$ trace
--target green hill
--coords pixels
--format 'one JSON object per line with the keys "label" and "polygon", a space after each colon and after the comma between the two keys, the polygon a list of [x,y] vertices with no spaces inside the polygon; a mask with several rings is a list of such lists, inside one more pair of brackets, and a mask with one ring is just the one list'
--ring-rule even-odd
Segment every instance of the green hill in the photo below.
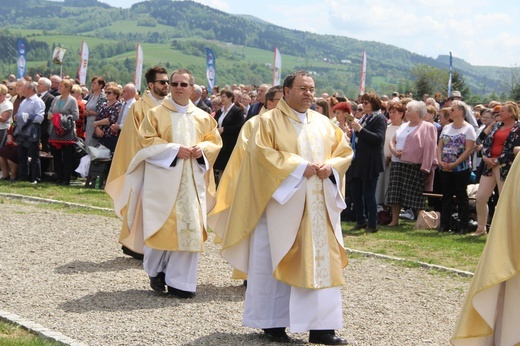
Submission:
{"label": "green hill", "polygon": [[[94,0],[68,0],[61,2],[38,0],[17,1],[4,0],[5,4],[0,12],[0,19],[3,25],[0,35],[3,47],[8,47],[18,37],[24,37],[28,44],[28,73],[57,73],[60,67],[49,62],[55,45],[68,48],[63,68],[64,73],[72,76],[76,75],[80,59],[80,46],[83,39],[88,43],[90,52],[88,76],[103,75],[106,79],[124,82],[132,80],[135,61],[135,47],[138,42],[142,43],[146,68],[155,64],[164,64],[169,69],[184,67],[192,70],[200,83],[205,82],[205,68],[204,47],[208,46],[216,53],[217,83],[221,85],[236,83],[258,84],[270,81],[274,47],[279,48],[283,58],[282,77],[293,69],[306,69],[313,72],[320,91],[339,92],[353,98],[358,92],[362,52],[367,51],[367,88],[383,93],[415,91],[410,70],[417,64],[425,64],[444,70],[448,69],[448,56],[440,56],[436,59],[421,56],[391,45],[331,35],[321,35],[279,27],[253,17],[233,15],[190,1],[153,0],[135,4],[129,9],[114,8]],[[454,59],[454,67],[475,95],[509,93],[508,86],[501,81],[509,70],[505,68],[473,66],[459,59]],[[16,49],[15,44],[0,57],[0,73],[6,75],[15,71]]]}

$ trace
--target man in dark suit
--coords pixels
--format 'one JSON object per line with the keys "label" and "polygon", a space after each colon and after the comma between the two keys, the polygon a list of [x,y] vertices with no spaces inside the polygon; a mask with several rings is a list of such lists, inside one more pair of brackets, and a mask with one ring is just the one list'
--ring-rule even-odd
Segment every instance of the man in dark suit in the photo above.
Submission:
{"label": "man in dark suit", "polygon": [[223,146],[214,165],[217,178],[217,183],[221,172],[224,170],[237,141],[240,130],[245,120],[242,108],[234,104],[234,93],[228,90],[221,91],[220,97],[223,105],[221,109],[216,112],[215,119],[217,121],[219,132],[222,138]]}
{"label": "man in dark suit", "polygon": [[[49,143],[48,141],[50,133],[50,124],[48,118],[48,113],[52,103],[55,97],[49,92],[51,85],[51,81],[47,78],[43,77],[38,80],[37,87],[38,95],[42,100],[45,104],[45,112],[44,119],[41,124],[41,139],[42,151],[49,153],[50,151]],[[44,167],[41,168],[45,171]]]}
{"label": "man in dark suit", "polygon": [[262,85],[258,87],[256,100],[257,101],[252,104],[251,105],[247,114],[247,116],[246,121],[250,119],[252,117],[259,114],[261,109],[264,105],[266,92],[270,89],[270,85],[266,84],[262,84]]}
{"label": "man in dark suit", "polygon": [[213,113],[212,112],[210,108],[202,101],[201,97],[202,93],[202,87],[196,84],[193,86],[193,90],[190,96],[191,101],[196,105],[194,106],[196,106],[209,114]]}

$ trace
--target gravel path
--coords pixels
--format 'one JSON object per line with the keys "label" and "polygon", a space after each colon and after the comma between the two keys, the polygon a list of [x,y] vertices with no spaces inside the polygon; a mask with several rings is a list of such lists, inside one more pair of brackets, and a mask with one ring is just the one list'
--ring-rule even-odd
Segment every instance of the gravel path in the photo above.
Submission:
{"label": "gravel path", "polygon": [[[0,310],[5,310],[89,345],[269,345],[259,330],[242,327],[241,320],[243,310],[244,290],[241,283],[230,279],[230,268],[218,254],[218,248],[210,241],[206,242],[206,249],[199,263],[199,281],[196,298],[189,300],[180,300],[152,292],[140,262],[123,255],[117,243],[120,221],[114,217],[89,215],[87,211],[46,209],[44,205],[37,205],[0,199]],[[407,268],[389,261],[365,257],[351,259],[350,264],[344,272],[347,283],[343,289],[344,327],[338,334],[348,339],[352,345],[448,345],[470,278],[434,273],[423,268]],[[307,334],[290,334],[294,344],[306,344]]]}

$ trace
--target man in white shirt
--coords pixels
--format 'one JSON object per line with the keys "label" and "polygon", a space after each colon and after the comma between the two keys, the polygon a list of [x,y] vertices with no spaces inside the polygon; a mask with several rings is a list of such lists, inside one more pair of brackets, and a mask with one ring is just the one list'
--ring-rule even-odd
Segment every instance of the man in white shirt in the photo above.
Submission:
{"label": "man in white shirt", "polygon": [[122,129],[127,115],[131,107],[134,103],[136,101],[135,97],[137,89],[133,83],[129,83],[124,86],[121,96],[123,104],[117,122],[111,125],[111,130],[117,131]]}

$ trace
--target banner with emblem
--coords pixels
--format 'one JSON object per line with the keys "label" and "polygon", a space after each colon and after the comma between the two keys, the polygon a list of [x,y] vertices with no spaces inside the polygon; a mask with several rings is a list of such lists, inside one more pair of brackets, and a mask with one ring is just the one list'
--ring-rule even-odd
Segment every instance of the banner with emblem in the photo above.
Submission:
{"label": "banner with emblem", "polygon": [[215,56],[212,50],[211,49],[206,47],[206,73],[208,84],[208,91],[212,91],[214,86],[216,85],[216,69]]}
{"label": "banner with emblem", "polygon": [[86,84],[87,69],[88,67],[89,50],[87,45],[85,41],[82,41],[81,55],[80,58],[80,66],[78,70],[78,77],[81,85]]}
{"label": "banner with emblem", "polygon": [[62,65],[64,58],[64,56],[67,50],[64,48],[60,47],[56,47],[53,52],[52,58],[52,62],[56,64]]}
{"label": "banner with emblem", "polygon": [[27,47],[25,42],[22,38],[18,38],[17,47],[18,52],[17,67],[17,78],[19,79],[24,77],[26,73],[26,55]]}

